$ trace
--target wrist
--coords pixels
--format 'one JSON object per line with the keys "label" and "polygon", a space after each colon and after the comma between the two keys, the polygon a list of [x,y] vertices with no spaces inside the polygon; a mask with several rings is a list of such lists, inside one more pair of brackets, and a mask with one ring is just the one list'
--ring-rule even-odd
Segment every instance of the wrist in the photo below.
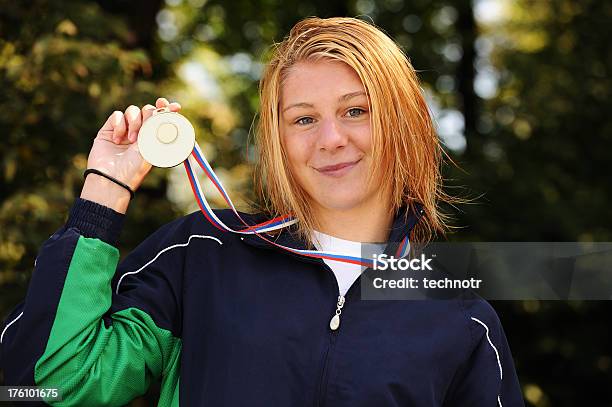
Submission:
{"label": "wrist", "polygon": [[120,213],[125,214],[129,205],[131,196],[129,191],[123,187],[95,173],[89,173],[86,178],[80,197],[87,200],[94,202],[112,209]]}
{"label": "wrist", "polygon": [[117,243],[123,226],[125,215],[117,212],[105,206],[81,198],[77,198],[72,207],[66,225],[67,228],[76,228],[79,234],[85,237],[99,239],[115,247],[118,247]]}

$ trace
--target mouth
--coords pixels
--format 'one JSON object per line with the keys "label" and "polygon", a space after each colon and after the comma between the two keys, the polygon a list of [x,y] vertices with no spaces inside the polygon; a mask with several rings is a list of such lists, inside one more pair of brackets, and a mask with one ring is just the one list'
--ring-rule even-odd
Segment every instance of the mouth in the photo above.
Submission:
{"label": "mouth", "polygon": [[337,164],[315,168],[316,171],[324,175],[334,177],[339,177],[347,173],[361,161],[361,157],[355,161],[345,162]]}

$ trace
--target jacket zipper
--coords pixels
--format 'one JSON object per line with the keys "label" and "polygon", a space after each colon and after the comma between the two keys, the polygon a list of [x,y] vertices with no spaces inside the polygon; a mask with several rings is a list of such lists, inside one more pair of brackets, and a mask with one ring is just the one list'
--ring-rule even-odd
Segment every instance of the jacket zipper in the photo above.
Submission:
{"label": "jacket zipper", "polygon": [[[331,355],[336,341],[338,333],[340,315],[345,304],[346,297],[353,291],[354,286],[358,284],[358,278],[349,289],[345,296],[340,295],[340,289],[338,285],[337,280],[333,271],[325,262],[320,259],[311,258],[290,252],[286,252],[276,247],[266,247],[270,250],[277,250],[294,258],[302,261],[319,265],[323,267],[327,275],[331,277],[332,283],[335,287],[338,297],[335,313],[331,318],[328,326],[329,330],[329,343],[324,355],[322,363],[323,367],[318,385],[318,393],[315,399],[315,407],[323,407],[325,401],[324,398],[327,392],[327,379]],[[336,329],[332,329],[331,323],[335,318],[338,322]]]}
{"label": "jacket zipper", "polygon": [[327,394],[327,389],[329,382],[329,372],[337,338],[340,330],[340,316],[344,307],[346,304],[346,299],[351,296],[353,291],[357,290],[356,286],[360,286],[359,278],[354,282],[344,296],[340,294],[340,290],[334,273],[326,264],[323,264],[328,274],[332,277],[333,283],[336,288],[338,295],[335,311],[329,322],[329,344],[324,356],[323,367],[319,384],[319,390],[315,405],[318,407],[324,407],[325,403],[325,398]]}
{"label": "jacket zipper", "polygon": [[340,317],[345,301],[345,297],[339,294],[338,298],[337,307],[335,313],[335,314],[330,321],[329,325],[331,330],[335,331],[339,328],[340,322]]}

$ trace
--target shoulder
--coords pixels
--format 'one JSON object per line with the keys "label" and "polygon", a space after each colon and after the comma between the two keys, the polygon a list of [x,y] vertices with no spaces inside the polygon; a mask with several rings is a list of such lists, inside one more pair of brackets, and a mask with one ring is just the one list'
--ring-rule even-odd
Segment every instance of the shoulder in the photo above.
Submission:
{"label": "shoulder", "polygon": [[[153,265],[166,273],[170,269],[172,274],[179,275],[178,271],[184,269],[195,258],[202,262],[204,256],[209,262],[229,254],[228,249],[233,251],[241,245],[232,245],[233,242],[239,239],[239,235],[216,227],[213,223],[206,218],[202,212],[197,211],[179,217],[161,226],[137,246],[122,262],[121,268],[127,270],[136,270]],[[214,210],[214,217],[235,230],[240,229],[236,223],[236,216],[231,210]],[[253,215],[240,213],[241,217],[247,222],[253,221]]]}
{"label": "shoulder", "polygon": [[248,225],[252,225],[264,220],[263,214],[252,214],[238,211],[239,217],[230,209],[214,209],[213,216],[209,218],[200,211],[195,211],[175,219],[163,225],[152,234],[156,241],[165,244],[179,243],[195,236],[202,237],[207,237],[221,243],[226,242],[232,239],[236,238],[236,234],[226,230],[219,226],[219,221],[234,230],[244,229]]}
{"label": "shoulder", "polygon": [[485,405],[484,400],[488,400],[485,404],[490,405],[504,405],[523,406],[521,391],[509,346],[503,331],[500,320],[496,312],[489,303],[471,291],[466,291],[457,303],[463,316],[463,323],[470,334],[471,339],[468,347],[461,350],[460,363],[457,367],[457,371],[446,396],[449,405]]}
{"label": "shoulder", "polygon": [[463,322],[466,326],[471,338],[470,345],[467,351],[467,357],[480,348],[488,349],[493,354],[499,363],[500,353],[505,348],[507,343],[500,318],[491,304],[476,294],[472,291],[468,290],[463,293],[457,301],[462,314]]}
{"label": "shoulder", "polygon": [[497,331],[501,329],[501,322],[497,313],[491,304],[475,293],[470,290],[466,290],[458,299],[459,305],[464,315],[465,320],[472,330],[481,331],[479,326],[489,331]]}

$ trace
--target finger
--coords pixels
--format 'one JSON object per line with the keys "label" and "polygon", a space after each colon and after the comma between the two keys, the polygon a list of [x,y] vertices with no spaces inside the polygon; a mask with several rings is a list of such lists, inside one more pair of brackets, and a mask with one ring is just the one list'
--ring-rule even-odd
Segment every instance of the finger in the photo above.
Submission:
{"label": "finger", "polygon": [[165,107],[169,104],[168,100],[165,98],[158,98],[155,104],[156,108],[160,108]]}
{"label": "finger", "polygon": [[147,120],[148,118],[152,116],[156,108],[156,107],[150,104],[146,104],[148,105],[143,106],[141,114],[142,114],[142,120],[143,122]]}
{"label": "finger", "polygon": [[122,141],[126,133],[126,125],[123,112],[119,111],[115,111],[109,118],[113,131],[112,141],[116,144],[121,144]]}
{"label": "finger", "polygon": [[177,112],[181,110],[181,105],[177,102],[173,102],[169,104],[168,107],[171,110],[169,111]]}
{"label": "finger", "polygon": [[128,140],[133,143],[136,139],[140,128],[142,123],[142,120],[140,108],[134,105],[130,105],[126,110],[124,115],[128,126]]}
{"label": "finger", "polygon": [[113,124],[116,120],[116,115],[122,112],[115,111],[109,115],[107,119],[103,125],[100,129],[100,132],[111,133],[112,133],[114,128]]}

